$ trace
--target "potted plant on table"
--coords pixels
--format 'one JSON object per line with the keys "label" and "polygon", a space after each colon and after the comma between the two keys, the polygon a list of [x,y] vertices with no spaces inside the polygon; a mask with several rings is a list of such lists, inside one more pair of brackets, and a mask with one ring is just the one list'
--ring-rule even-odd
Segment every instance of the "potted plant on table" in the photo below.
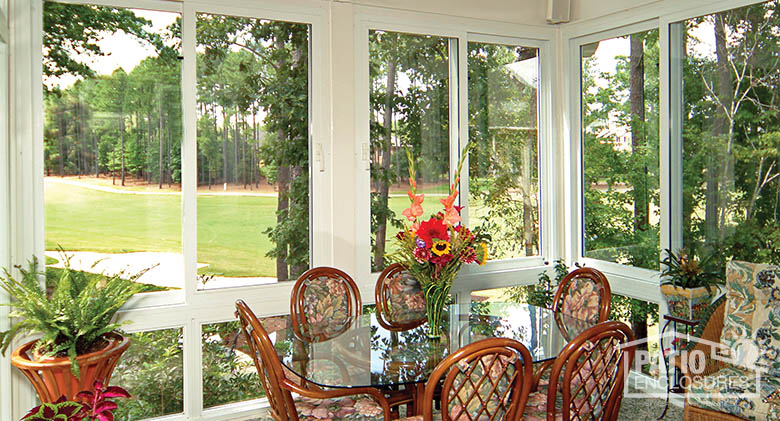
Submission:
{"label": "potted plant on table", "polygon": [[716,287],[724,282],[716,273],[706,269],[708,258],[701,260],[695,256],[695,253],[680,249],[676,254],[667,248],[666,257],[660,262],[667,267],[662,272],[661,291],[665,297],[670,315],[689,320],[699,320],[703,312],[711,302],[717,288]]}
{"label": "potted plant on table", "polygon": [[403,214],[410,222],[396,236],[398,250],[389,256],[390,260],[401,264],[420,284],[426,303],[427,328],[426,333],[429,338],[439,338],[441,333],[441,315],[449,296],[449,291],[463,264],[485,264],[488,258],[487,243],[489,236],[478,227],[472,231],[461,224],[460,207],[454,204],[458,193],[459,175],[466,155],[470,147],[467,145],[459,162],[455,175],[455,181],[451,184],[448,197],[439,200],[445,209],[425,220],[419,219],[423,212],[422,205],[425,194],[417,194],[416,173],[411,153],[406,151],[409,163],[410,189],[408,193],[410,200],[410,207],[404,210]]}
{"label": "potted plant on table", "polygon": [[6,331],[0,332],[0,350],[4,355],[16,335],[22,333],[42,335],[39,339],[26,343],[13,351],[11,361],[32,383],[42,403],[56,402],[61,396],[71,400],[81,391],[91,388],[96,380],[107,384],[119,358],[129,345],[129,339],[118,332],[120,324],[113,321],[115,314],[143,286],[135,281],[147,271],[126,277],[123,273],[108,277],[77,271],[70,268],[69,260],[65,257],[65,266],[59,278],[55,279],[50,292],[40,284],[37,259],[33,259],[27,270],[17,266],[21,274],[21,279],[17,280],[5,269],[5,276],[0,276],[0,285],[10,296],[13,310],[10,316],[18,320]]}

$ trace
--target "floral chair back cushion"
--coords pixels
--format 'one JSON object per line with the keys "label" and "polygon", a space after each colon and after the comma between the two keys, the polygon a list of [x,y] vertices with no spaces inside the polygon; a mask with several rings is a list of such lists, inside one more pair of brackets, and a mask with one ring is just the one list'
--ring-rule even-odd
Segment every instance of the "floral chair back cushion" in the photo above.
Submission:
{"label": "floral chair back cushion", "polygon": [[570,317],[593,324],[598,323],[600,304],[601,306],[601,285],[596,284],[593,280],[586,278],[574,278],[570,283],[563,295],[563,302],[561,308],[563,314]]}
{"label": "floral chair back cushion", "polygon": [[385,300],[387,307],[387,312],[385,315],[392,324],[402,324],[413,323],[426,318],[425,305],[425,299],[419,283],[412,275],[405,271],[398,271],[384,279],[385,287]]}
{"label": "floral chair back cushion", "polygon": [[305,280],[305,287],[302,291],[304,314],[307,326],[306,331],[314,335],[326,335],[337,333],[343,330],[350,320],[349,307],[349,296],[343,279],[326,276],[321,276],[316,278]]}
{"label": "floral chair back cushion", "polygon": [[555,317],[563,335],[568,340],[572,339],[590,327],[600,322],[607,321],[611,297],[611,290],[605,275],[596,269],[588,268],[579,268],[572,272],[564,278],[558,288],[554,302]]}
{"label": "floral chair back cushion", "polygon": [[727,298],[723,329],[721,335],[721,343],[731,349],[732,364],[752,370],[764,370],[772,376],[780,376],[780,301],[780,266],[733,261],[728,263],[726,270],[726,280]]}
{"label": "floral chair back cushion", "polygon": [[309,339],[326,339],[342,333],[349,327],[354,319],[362,312],[360,295],[357,286],[349,275],[335,268],[327,267],[317,267],[309,270],[300,276],[293,288],[291,300],[291,320],[294,328],[298,334],[303,335]]}

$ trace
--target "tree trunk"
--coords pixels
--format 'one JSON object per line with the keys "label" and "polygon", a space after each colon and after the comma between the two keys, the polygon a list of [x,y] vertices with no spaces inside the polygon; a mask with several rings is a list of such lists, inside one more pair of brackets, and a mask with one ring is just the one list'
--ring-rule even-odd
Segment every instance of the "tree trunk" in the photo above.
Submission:
{"label": "tree trunk", "polygon": [[222,144],[223,166],[222,170],[224,187],[228,182],[228,178],[227,165],[228,161],[227,156],[227,139],[229,127],[230,126],[226,112],[224,108],[222,109],[223,119],[223,125],[222,136],[223,140]]}
{"label": "tree trunk", "polygon": [[[396,73],[396,64],[393,58],[389,58],[387,65],[387,74],[385,104],[384,123],[383,121],[385,131],[382,143],[381,160],[381,172],[378,189],[379,201],[379,206],[382,211],[382,215],[385,215],[388,204],[389,187],[390,183],[387,179],[391,161],[392,139],[393,109],[393,98],[395,93]],[[381,270],[384,266],[384,259],[387,228],[387,220],[385,216],[377,218],[377,226],[375,236],[375,252],[373,262],[373,270]]]}
{"label": "tree trunk", "polygon": [[151,106],[147,111],[147,152],[144,158],[147,165],[147,184],[152,184],[152,175],[153,171],[151,170],[153,159],[151,155],[153,151],[152,147],[153,141],[153,130],[152,111]]}
{"label": "tree trunk", "polygon": [[[717,142],[719,137],[726,135],[728,131],[728,118],[727,114],[731,107],[732,91],[731,75],[729,67],[728,53],[726,45],[725,23],[723,14],[719,13],[715,15],[715,23],[714,27],[718,81],[717,92],[718,98],[723,107],[715,117],[713,125],[713,136]],[[716,143],[708,149],[707,158],[707,172],[705,192],[705,239],[707,248],[713,247],[717,244],[720,230],[718,221],[721,201],[720,180],[718,175],[722,158],[715,153],[721,149]]]}
{"label": "tree trunk", "polygon": [[66,123],[63,117],[63,111],[61,107],[58,111],[58,122],[59,130],[57,131],[57,135],[59,150],[59,176],[64,176],[65,160],[65,147],[64,140],[66,133]]}
{"label": "tree trunk", "polygon": [[158,188],[162,190],[163,180],[163,127],[163,120],[162,101],[160,101],[159,110],[158,135],[159,140],[158,145]]}
{"label": "tree trunk", "polygon": [[[536,254],[534,249],[537,236],[534,227],[534,210],[532,198],[533,190],[531,179],[532,175],[532,150],[533,146],[536,142],[536,136],[527,136],[522,147],[522,178],[521,182],[522,188],[523,213],[522,217],[523,227],[523,233],[522,233],[525,252],[525,256],[532,256]],[[536,89],[531,97],[529,109],[533,110],[537,110],[537,102]],[[537,125],[537,118],[535,113],[533,113],[533,128]]]}
{"label": "tree trunk", "polygon": [[125,147],[124,130],[125,132],[124,123],[124,89],[123,89],[120,107],[119,123],[120,137],[120,149],[121,169],[120,176],[121,182],[121,186],[125,186]]}
{"label": "tree trunk", "polygon": [[[290,166],[280,164],[278,168],[277,184],[278,188],[277,219],[277,225],[284,224],[288,216],[289,202]],[[277,245],[278,251],[276,259],[277,275],[278,281],[287,281],[289,277],[287,259],[288,253],[286,243],[277,240]],[[278,139],[284,139],[285,134],[283,130],[277,130]]]}
{"label": "tree trunk", "polygon": [[643,39],[641,35],[630,35],[630,90],[629,95],[631,118],[632,152],[632,161],[640,160],[641,164],[633,174],[631,181],[632,194],[634,202],[634,232],[646,231],[649,223],[649,204],[647,186],[648,169],[645,158],[646,154],[644,86],[644,64]]}

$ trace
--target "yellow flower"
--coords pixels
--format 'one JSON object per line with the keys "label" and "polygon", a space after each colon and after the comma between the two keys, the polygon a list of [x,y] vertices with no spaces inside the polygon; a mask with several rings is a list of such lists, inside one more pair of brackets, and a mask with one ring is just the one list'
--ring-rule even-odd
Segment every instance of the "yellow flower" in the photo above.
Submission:
{"label": "yellow flower", "polygon": [[484,266],[489,257],[488,247],[486,243],[483,242],[479,244],[481,248],[482,254],[482,256],[479,260],[479,264]]}
{"label": "yellow flower", "polygon": [[433,243],[431,250],[435,255],[440,256],[444,255],[450,252],[451,247],[449,242],[441,240],[438,240]]}

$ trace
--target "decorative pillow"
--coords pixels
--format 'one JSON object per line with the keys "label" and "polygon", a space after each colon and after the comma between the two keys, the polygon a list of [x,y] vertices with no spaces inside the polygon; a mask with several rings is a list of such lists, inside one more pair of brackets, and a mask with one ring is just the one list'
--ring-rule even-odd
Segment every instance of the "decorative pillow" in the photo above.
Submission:
{"label": "decorative pillow", "polygon": [[731,349],[732,364],[747,368],[767,370],[770,375],[776,376],[780,375],[780,296],[780,266],[733,261],[727,265],[726,272],[727,301],[721,338],[721,343]]}

